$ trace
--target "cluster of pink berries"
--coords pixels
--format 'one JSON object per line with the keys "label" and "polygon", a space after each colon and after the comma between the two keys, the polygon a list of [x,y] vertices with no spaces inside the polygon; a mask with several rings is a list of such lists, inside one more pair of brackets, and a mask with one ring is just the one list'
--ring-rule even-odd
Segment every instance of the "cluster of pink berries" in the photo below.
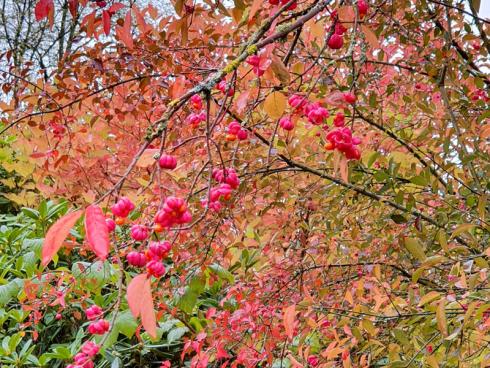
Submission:
{"label": "cluster of pink berries", "polygon": [[240,181],[236,172],[233,168],[220,169],[214,168],[212,174],[212,178],[218,182],[219,183],[225,183],[229,185],[233,189],[235,189],[239,187]]}
{"label": "cluster of pink berries", "polygon": [[167,169],[172,170],[176,168],[177,164],[177,160],[175,156],[171,155],[163,154],[159,159],[158,164],[159,162],[159,166],[163,169]]}
{"label": "cluster of pink berries", "polygon": [[326,137],[328,141],[325,147],[328,150],[332,150],[336,149],[341,152],[344,153],[347,159],[353,159],[357,160],[360,158],[361,154],[359,150],[356,146],[361,143],[361,139],[357,137],[352,137],[352,131],[347,127],[342,127],[334,130],[328,133]]}
{"label": "cluster of pink berries", "polygon": [[474,101],[482,100],[489,103],[490,99],[487,94],[483,89],[479,89],[475,91],[471,98]]}
{"label": "cluster of pink berries", "polygon": [[196,110],[201,110],[203,107],[203,102],[201,96],[197,94],[194,94],[190,99],[191,107]]}
{"label": "cluster of pink berries", "polygon": [[141,252],[133,251],[129,253],[126,257],[128,262],[131,266],[141,268],[146,266],[148,274],[158,278],[164,275],[166,270],[164,264],[161,262],[163,258],[167,257],[171,249],[171,244],[167,241],[163,241],[161,242],[150,242],[148,249],[145,254]]}
{"label": "cluster of pink berries", "polygon": [[227,129],[227,133],[228,131],[226,138],[227,141],[235,141],[236,139],[241,140],[245,140],[248,138],[248,134],[246,130],[242,128],[242,126],[237,121],[233,121],[228,125]]}
{"label": "cluster of pink berries", "polygon": [[[329,113],[327,109],[323,107],[317,102],[312,103],[308,103],[305,97],[296,94],[291,96],[288,100],[289,105],[292,107],[295,113],[301,113],[305,115],[310,123],[314,125],[319,125],[325,122],[325,119],[329,117]],[[286,130],[292,130],[290,129],[285,129],[290,127],[289,123],[285,120],[279,125]]]}
{"label": "cluster of pink berries", "polygon": [[[339,21],[335,24],[334,33],[330,37],[328,41],[328,46],[332,49],[339,49],[343,47],[344,43],[343,39],[343,35],[347,30]],[[359,16],[361,19],[368,13],[369,7],[365,0],[358,0],[357,4]],[[331,19],[336,19],[338,16],[336,11],[331,13]]]}
{"label": "cluster of pink berries", "polygon": [[188,210],[186,202],[180,198],[171,196],[166,199],[161,210],[157,212],[154,221],[156,224],[160,224],[163,228],[168,228],[176,224],[183,224],[188,223],[192,221],[192,216],[189,210]]}
{"label": "cluster of pink berries", "polygon": [[254,73],[258,76],[262,76],[267,68],[263,65],[263,59],[258,55],[252,55],[247,58],[246,62],[253,67],[253,69]]}
{"label": "cluster of pink berries", "polygon": [[232,86],[227,84],[226,80],[223,80],[219,82],[217,86],[217,89],[228,96],[233,96],[235,92],[233,87]]}
{"label": "cluster of pink berries", "polygon": [[[344,127],[345,123],[345,117],[342,112],[338,112],[333,119],[334,127],[340,128],[327,133],[327,139],[328,141],[324,147],[328,150],[332,150],[336,149],[345,154],[348,159],[360,159],[360,151],[356,146],[362,142],[358,137],[353,137],[350,128]],[[304,114],[312,125],[320,125],[325,122],[326,118],[330,116],[327,109],[323,107],[317,102],[313,103],[309,103],[305,97],[295,94],[288,99],[288,103],[292,108],[294,113]],[[294,125],[288,117],[284,117],[280,119],[279,124],[282,128],[288,131],[294,129]],[[343,95],[344,102],[352,104],[356,102],[356,96],[351,92],[345,92]],[[322,128],[328,129],[326,125]]]}
{"label": "cluster of pink berries", "polygon": [[88,327],[88,332],[92,334],[103,335],[109,330],[110,326],[109,322],[105,320],[100,318],[103,313],[103,309],[96,305],[93,305],[85,310],[86,317],[90,321],[94,321]]}
{"label": "cluster of pink berries", "polygon": [[204,112],[200,112],[198,113],[191,113],[186,119],[188,123],[192,125],[193,128],[195,128],[199,126],[201,122],[207,121],[206,120],[206,113]]}
{"label": "cluster of pink berries", "polygon": [[135,207],[133,203],[127,198],[123,197],[119,199],[117,203],[112,206],[111,209],[112,213],[117,217],[122,218],[126,218]]}
{"label": "cluster of pink berries", "polygon": [[307,117],[308,121],[314,125],[320,125],[325,122],[325,119],[329,117],[329,113],[327,109],[323,107],[317,102],[313,103],[312,103],[305,105],[303,111],[304,113]]}
{"label": "cluster of pink berries", "polygon": [[220,199],[227,200],[231,199],[232,193],[234,189],[238,188],[240,181],[237,175],[235,170],[232,168],[225,169],[214,169],[212,174],[212,178],[220,184],[216,187],[211,188],[209,195],[209,203],[207,198],[200,203],[204,206],[208,205],[210,209],[218,213],[222,207]]}
{"label": "cluster of pink berries", "polygon": [[98,345],[91,341],[86,341],[80,350],[82,351],[78,353],[73,357],[74,364],[70,364],[65,368],[93,368],[94,366],[92,359],[96,356],[100,349]]}

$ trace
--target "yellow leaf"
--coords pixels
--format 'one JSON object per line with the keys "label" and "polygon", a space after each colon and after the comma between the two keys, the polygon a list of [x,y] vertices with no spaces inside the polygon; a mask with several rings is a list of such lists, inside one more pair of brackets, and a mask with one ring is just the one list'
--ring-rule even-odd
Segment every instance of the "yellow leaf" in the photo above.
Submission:
{"label": "yellow leaf", "polygon": [[446,303],[445,299],[442,299],[439,303],[436,312],[436,318],[438,329],[445,338],[448,334],[447,327],[447,322],[445,310]]}
{"label": "yellow leaf", "polygon": [[444,230],[440,229],[437,234],[438,241],[441,247],[445,252],[449,252],[449,251],[446,234]]}
{"label": "yellow leaf", "polygon": [[271,118],[276,119],[280,118],[283,114],[285,110],[286,106],[286,98],[282,93],[278,92],[273,92],[265,99],[264,104],[264,109]]}
{"label": "yellow leaf", "polygon": [[477,226],[474,224],[462,224],[458,226],[457,226],[455,230],[453,232],[451,236],[451,239],[456,237],[464,232],[467,232]]}
{"label": "yellow leaf", "polygon": [[283,85],[284,84],[288,84],[290,80],[289,72],[285,65],[283,64],[282,60],[277,57],[277,56],[273,55],[272,58],[271,68],[274,73]]}
{"label": "yellow leaf", "polygon": [[470,319],[472,318],[473,313],[478,305],[479,302],[477,301],[473,301],[475,302],[470,303],[465,314],[463,323],[463,327],[465,327]]}
{"label": "yellow leaf", "polygon": [[431,256],[426,259],[422,265],[422,266],[426,267],[430,267],[441,263],[447,260],[447,258],[443,256]]}
{"label": "yellow leaf", "polygon": [[440,296],[440,293],[435,291],[431,291],[422,297],[419,302],[418,307],[421,307],[426,304],[434,300]]}
{"label": "yellow leaf", "polygon": [[405,241],[405,246],[412,256],[421,261],[423,261],[427,258],[424,251],[422,246],[418,240],[419,239],[411,238],[406,238]]}
{"label": "yellow leaf", "polygon": [[347,291],[345,295],[344,300],[345,300],[351,304],[352,305],[354,305],[354,303],[352,295],[350,291]]}
{"label": "yellow leaf", "polygon": [[433,355],[428,355],[426,359],[427,364],[432,368],[439,368],[439,363],[438,365],[437,358]]}

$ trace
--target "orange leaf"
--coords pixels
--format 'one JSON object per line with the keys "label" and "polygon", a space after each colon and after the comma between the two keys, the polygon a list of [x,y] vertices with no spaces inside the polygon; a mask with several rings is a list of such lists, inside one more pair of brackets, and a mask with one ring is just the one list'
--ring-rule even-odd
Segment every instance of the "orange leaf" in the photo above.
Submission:
{"label": "orange leaf", "polygon": [[158,154],[161,151],[158,149],[146,149],[141,156],[136,165],[138,167],[142,167],[144,168],[153,165],[156,161],[154,156]]}
{"label": "orange leaf", "polygon": [[373,31],[367,26],[365,25],[361,25],[361,28],[365,36],[366,40],[370,45],[372,48],[377,49],[381,49],[380,44],[377,37]]}
{"label": "orange leaf", "polygon": [[249,19],[252,20],[257,11],[262,7],[264,2],[261,0],[254,0],[251,6],[249,14]]}
{"label": "orange leaf", "polygon": [[284,323],[286,333],[289,338],[292,339],[294,335],[294,325],[296,312],[295,308],[295,304],[284,309],[283,323]]}
{"label": "orange leaf", "polygon": [[156,338],[156,319],[153,307],[153,301],[151,292],[150,281],[147,274],[141,274],[132,279],[127,288],[127,298],[129,307],[134,317],[141,316],[142,324],[149,335],[154,339]]}
{"label": "orange leaf", "polygon": [[131,33],[131,10],[129,10],[126,15],[124,24],[123,26],[116,29],[116,33],[118,37],[129,49],[133,49],[133,41]]}
{"label": "orange leaf", "polygon": [[62,245],[64,241],[68,235],[70,230],[75,224],[82,214],[82,210],[79,210],[68,214],[59,219],[56,223],[51,226],[46,235],[45,239],[43,243],[42,252],[42,265],[45,266],[49,263]]}
{"label": "orange leaf", "polygon": [[105,260],[109,252],[109,232],[102,209],[96,205],[92,205],[87,208],[85,214],[85,225],[86,235],[90,248],[100,259]]}

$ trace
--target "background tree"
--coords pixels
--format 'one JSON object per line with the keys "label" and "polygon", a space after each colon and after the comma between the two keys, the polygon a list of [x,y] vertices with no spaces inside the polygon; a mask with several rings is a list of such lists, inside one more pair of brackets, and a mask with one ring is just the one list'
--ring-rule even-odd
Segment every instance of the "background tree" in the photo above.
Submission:
{"label": "background tree", "polygon": [[[51,80],[17,78],[15,87],[4,82],[3,90],[16,96],[4,104],[3,132],[14,135],[13,149],[27,157],[25,165],[11,167],[14,172],[29,164],[32,183],[45,198],[65,197],[74,208],[46,201],[37,211],[26,209],[16,219],[6,218],[5,243],[30,260],[7,272],[11,310],[22,310],[5,334],[21,328],[40,343],[33,347],[21,336],[16,346],[36,365],[69,363],[73,366],[182,366],[366,367],[377,366],[484,367],[489,365],[488,194],[489,188],[488,21],[477,14],[477,4],[460,1],[251,1],[190,3],[174,2],[175,14],[164,16],[153,6],[143,8],[114,3],[90,7],[85,30],[89,43],[65,56],[63,68],[55,69]],[[9,233],[31,219],[37,226],[23,238]],[[55,342],[42,339],[48,328],[63,328]],[[96,39],[105,32],[115,35],[114,40]]]}

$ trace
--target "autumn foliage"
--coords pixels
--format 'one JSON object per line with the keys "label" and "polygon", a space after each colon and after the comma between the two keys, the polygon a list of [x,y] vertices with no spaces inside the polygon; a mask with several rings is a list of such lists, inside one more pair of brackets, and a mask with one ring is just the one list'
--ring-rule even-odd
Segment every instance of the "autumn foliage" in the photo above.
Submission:
{"label": "autumn foliage", "polygon": [[[175,0],[173,13],[165,16],[155,5],[126,7],[119,2],[67,0],[72,17],[89,8],[83,20],[85,41],[46,76],[26,61],[22,70],[11,67],[3,73],[2,134],[13,136],[10,156],[2,165],[7,171],[29,178],[29,202],[24,202],[22,193],[8,197],[23,206],[44,198],[69,200],[71,209],[48,221],[34,270],[17,295],[20,308],[28,314],[19,328],[39,343],[38,323],[55,314],[55,321],[71,320],[78,332],[62,339],[72,352],[49,363],[78,368],[115,366],[270,367],[486,367],[490,366],[489,239],[489,144],[490,132],[489,21],[478,16],[477,2],[425,1],[250,0],[189,2]],[[57,9],[52,0],[39,0],[34,9],[36,20],[50,24]],[[104,272],[92,275],[92,267]]]}

